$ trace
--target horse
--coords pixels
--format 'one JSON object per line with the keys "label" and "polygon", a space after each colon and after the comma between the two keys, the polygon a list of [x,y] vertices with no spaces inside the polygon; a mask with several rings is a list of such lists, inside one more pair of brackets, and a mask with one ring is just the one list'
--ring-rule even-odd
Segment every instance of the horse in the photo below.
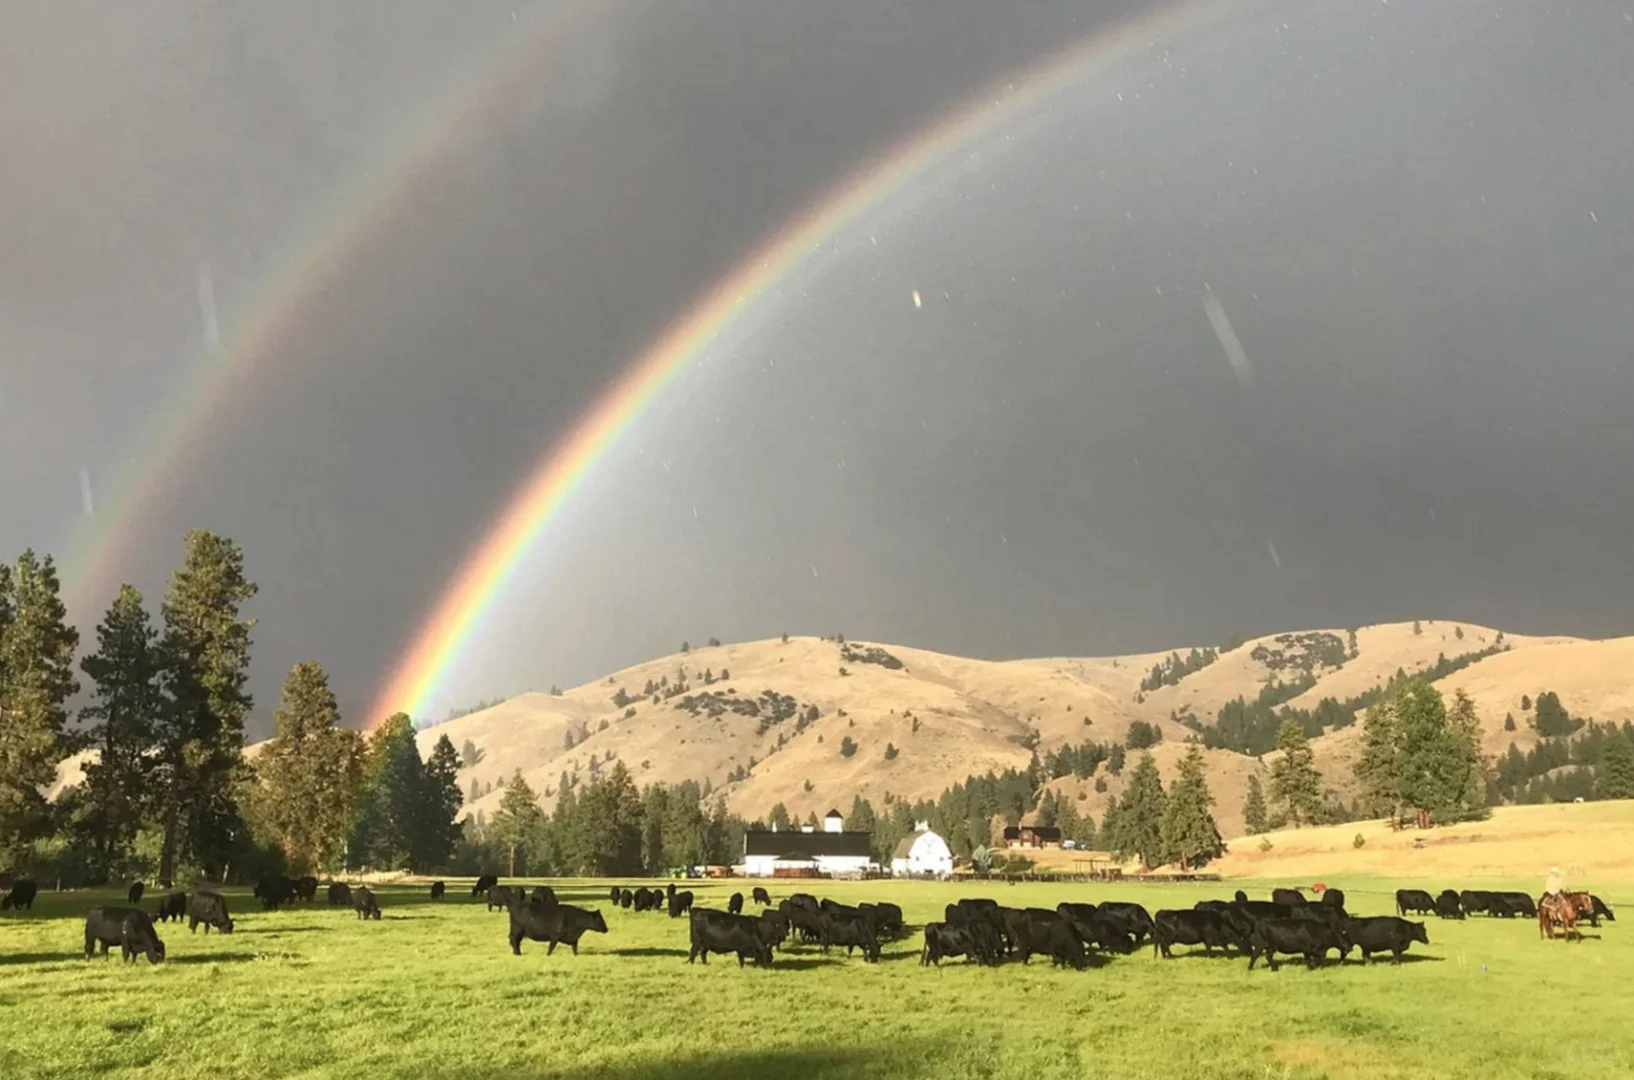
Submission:
{"label": "horse", "polygon": [[1539,905],[1539,915],[1540,937],[1555,938],[1555,929],[1559,928],[1565,938],[1581,940],[1577,925],[1579,906],[1574,894],[1546,894]]}

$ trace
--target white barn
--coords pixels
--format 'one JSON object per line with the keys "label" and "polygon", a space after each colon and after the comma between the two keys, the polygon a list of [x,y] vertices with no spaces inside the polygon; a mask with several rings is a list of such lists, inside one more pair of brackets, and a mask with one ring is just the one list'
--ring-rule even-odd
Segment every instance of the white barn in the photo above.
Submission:
{"label": "white barn", "polygon": [[903,838],[895,848],[891,862],[891,873],[896,876],[925,876],[946,877],[951,875],[953,868],[951,851],[944,839],[929,829],[926,822],[918,822],[915,833]]}
{"label": "white barn", "polygon": [[743,872],[746,877],[836,875],[865,872],[873,866],[870,833],[844,831],[842,814],[832,809],[825,817],[823,831],[758,831],[745,833]]}

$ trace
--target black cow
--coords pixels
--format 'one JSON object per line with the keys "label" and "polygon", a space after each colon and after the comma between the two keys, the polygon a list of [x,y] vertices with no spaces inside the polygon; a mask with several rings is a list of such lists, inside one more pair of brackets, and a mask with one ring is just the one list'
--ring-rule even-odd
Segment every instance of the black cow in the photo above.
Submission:
{"label": "black cow", "polygon": [[1504,905],[1494,903],[1496,894],[1490,891],[1482,890],[1463,890],[1459,895],[1461,906],[1466,915],[1481,913],[1491,915],[1499,913],[1496,909],[1502,909]]}
{"label": "black cow", "polygon": [[145,890],[144,882],[138,881],[131,884],[127,891],[127,897],[128,903],[134,906],[140,903]]}
{"label": "black cow", "polygon": [[489,888],[487,894],[487,910],[491,911],[497,909],[508,910],[514,900],[521,903],[526,899],[522,886],[506,886],[494,885]]}
{"label": "black cow", "polygon": [[847,909],[837,904],[834,909],[821,913],[818,917],[822,950],[825,954],[831,946],[845,945],[849,957],[853,948],[861,948],[865,962],[878,962],[880,955],[880,949],[872,920],[856,909]]}
{"label": "black cow", "polygon": [[728,913],[733,914],[741,914],[744,902],[744,898],[741,892],[735,892],[728,898]]}
{"label": "black cow", "polygon": [[1315,968],[1320,964],[1329,948],[1339,950],[1342,959],[1349,948],[1342,929],[1317,921],[1288,919],[1261,919],[1254,924],[1248,939],[1251,971],[1259,957],[1264,956],[1271,970],[1277,970],[1276,954],[1304,955],[1308,968]]}
{"label": "black cow", "polygon": [[638,912],[646,911],[651,909],[651,894],[646,887],[638,887],[634,892],[632,910]]}
{"label": "black cow", "polygon": [[1344,912],[1345,896],[1343,889],[1330,887],[1323,892],[1320,903]]}
{"label": "black cow", "polygon": [[1412,941],[1429,944],[1424,924],[1392,916],[1376,917],[1350,917],[1346,924],[1347,943],[1340,958],[1347,958],[1350,947],[1354,946],[1361,951],[1364,964],[1374,952],[1389,952],[1393,954],[1394,962],[1398,964]]}
{"label": "black cow", "polygon": [[294,897],[294,882],[281,875],[268,875],[261,878],[253,891],[253,895],[260,899],[265,909],[271,911],[288,902]]}
{"label": "black cow", "polygon": [[989,927],[1000,943],[1000,951],[1006,955],[1011,947],[1003,912],[997,902],[987,898],[965,898],[945,907],[945,918],[949,925],[966,926],[979,923]]}
{"label": "black cow", "polygon": [[479,876],[472,887],[471,896],[474,899],[485,894],[490,889],[498,883],[498,878],[494,875],[488,874]]}
{"label": "black cow", "polygon": [[982,965],[993,965],[999,962],[1001,946],[991,927],[984,921],[972,921],[959,925],[939,921],[926,924],[924,934],[924,945],[921,958],[922,966],[938,965],[942,958],[964,956]]}
{"label": "black cow", "polygon": [[1246,941],[1226,919],[1224,915],[1214,910],[1188,910],[1160,910],[1154,916],[1153,945],[1155,958],[1160,952],[1166,958],[1172,956],[1171,949],[1172,945],[1203,946],[1207,955],[1211,955],[1215,947],[1225,949],[1233,945],[1245,952]]}
{"label": "black cow", "polygon": [[352,907],[361,921],[371,918],[377,921],[381,919],[381,911],[372,891],[366,886],[361,885],[353,892],[352,901]]}
{"label": "black cow", "polygon": [[432,883],[429,890],[430,898],[434,901],[439,901],[443,899],[446,891],[446,886],[444,881],[439,880]]}
{"label": "black cow", "polygon": [[736,953],[741,968],[747,957],[753,957],[758,965],[770,966],[772,962],[772,949],[769,943],[769,933],[762,930],[759,920],[739,914],[704,908],[693,908],[690,913],[690,940],[689,963],[700,957],[706,965],[708,953]]}
{"label": "black cow", "polygon": [[759,919],[763,926],[761,933],[763,937],[769,937],[773,947],[781,947],[788,937],[790,930],[790,924],[788,919],[781,911],[765,910],[759,914]]}
{"label": "black cow", "polygon": [[1130,935],[1113,926],[1101,917],[1096,905],[1080,903],[1064,902],[1057,905],[1056,912],[1067,921],[1084,943],[1108,951],[1127,953],[1133,950]]}
{"label": "black cow", "polygon": [[618,902],[619,906],[625,909],[629,909],[633,906],[634,898],[634,894],[632,890],[628,889],[622,889],[620,893],[620,897]]}
{"label": "black cow", "polygon": [[1431,914],[1436,912],[1436,902],[1429,892],[1418,889],[1398,889],[1395,896],[1398,915],[1405,915],[1409,913]]}
{"label": "black cow", "polygon": [[1126,933],[1134,939],[1134,944],[1138,947],[1152,934],[1153,926],[1152,917],[1144,907],[1138,903],[1107,901],[1098,905],[1097,910],[1099,917],[1117,932]]}
{"label": "black cow", "polygon": [[766,906],[770,906],[772,902],[768,892],[764,887],[757,886],[752,889],[752,901]]}
{"label": "black cow", "polygon": [[520,945],[523,938],[538,942],[548,942],[547,955],[551,954],[558,943],[568,943],[576,956],[578,942],[586,931],[607,933],[607,927],[600,912],[561,903],[548,909],[539,905],[517,901],[509,908],[510,918],[509,941],[514,955],[521,955]]}
{"label": "black cow", "polygon": [[37,894],[37,885],[32,879],[18,879],[13,885],[11,889],[0,902],[0,910],[10,909],[19,910],[31,909]]}
{"label": "black cow", "polygon": [[677,918],[690,911],[693,903],[693,895],[691,891],[674,891],[669,894],[668,901],[668,915],[672,918]]}
{"label": "black cow", "polygon": [[119,943],[124,961],[132,962],[140,955],[145,955],[151,964],[162,963],[165,957],[165,948],[149,916],[138,909],[116,907],[92,908],[87,915],[84,934],[85,957],[90,960],[99,944],[105,959],[111,945]]}
{"label": "black cow", "polygon": [[[1506,917],[1522,916],[1529,918],[1536,918],[1538,913],[1537,904],[1530,895],[1524,892],[1511,892],[1507,891],[1493,894],[1505,910],[1501,913]],[[1495,903],[1494,907],[1500,906]]]}
{"label": "black cow", "polygon": [[614,906],[618,906],[621,901],[621,888],[617,886],[610,887],[609,897],[610,903]]}
{"label": "black cow", "polygon": [[1081,970],[1088,964],[1082,941],[1067,920],[1055,911],[1030,908],[1021,910],[1008,909],[1004,916],[1014,950],[1019,953],[1023,964],[1027,964],[1034,952],[1050,954],[1054,966],[1070,966]]}
{"label": "black cow", "polygon": [[1310,917],[1312,913],[1300,911],[1305,905],[1299,907],[1267,901],[1237,900],[1233,906],[1240,913],[1252,921],[1258,921],[1266,919],[1290,919],[1298,917]]}
{"label": "black cow", "polygon": [[313,902],[320,882],[316,877],[308,875],[297,879],[292,882],[292,887],[295,897],[304,902]]}
{"label": "black cow", "polygon": [[[557,906],[559,902],[553,888],[547,885],[540,885],[535,888],[531,897],[531,902],[547,909]],[[520,888],[517,888],[517,895],[520,899]]]}
{"label": "black cow", "polygon": [[188,906],[188,895],[180,892],[173,892],[159,901],[156,918],[162,922],[168,922],[174,919],[179,922],[186,917]]}
{"label": "black cow", "polygon": [[224,934],[232,934],[234,927],[234,923],[230,916],[225,898],[217,893],[199,889],[188,900],[186,911],[190,933],[196,932],[199,925],[204,925],[206,934],[213,928]]}
{"label": "black cow", "polygon": [[1599,928],[1599,919],[1604,918],[1610,921],[1615,921],[1614,912],[1597,896],[1591,894],[1589,898],[1593,909],[1588,915],[1592,927]]}
{"label": "black cow", "polygon": [[810,943],[821,941],[821,914],[813,908],[794,903],[792,899],[782,901],[779,905],[779,911],[788,921],[791,929],[799,933],[803,942]]}
{"label": "black cow", "polygon": [[1457,891],[1450,888],[1442,891],[1435,899],[1434,914],[1445,919],[1464,919],[1464,914]]}
{"label": "black cow", "polygon": [[880,933],[889,936],[895,936],[903,932],[904,928],[903,915],[900,906],[889,902],[877,902],[872,907],[876,926]]}
{"label": "black cow", "polygon": [[1299,889],[1275,888],[1272,891],[1272,902],[1292,906],[1306,904],[1307,900]]}
{"label": "black cow", "polygon": [[349,907],[351,903],[351,889],[346,883],[335,882],[328,887],[327,894],[329,905]]}

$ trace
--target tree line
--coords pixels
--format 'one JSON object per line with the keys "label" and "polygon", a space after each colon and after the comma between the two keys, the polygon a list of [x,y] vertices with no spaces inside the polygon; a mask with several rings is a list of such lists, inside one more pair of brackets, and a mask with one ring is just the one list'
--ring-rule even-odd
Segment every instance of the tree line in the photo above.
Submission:
{"label": "tree line", "polygon": [[[258,587],[246,576],[242,549],[225,537],[197,529],[186,536],[181,564],[171,576],[155,621],[138,589],[123,584],[96,629],[96,648],[75,666],[80,633],[67,623],[54,561],[26,550],[12,566],[0,565],[0,866],[80,885],[128,879],[248,878],[266,870],[323,871],[347,867],[433,868],[448,859],[458,835],[458,755],[445,737],[422,762],[408,717],[398,714],[367,739],[344,727],[324,670],[316,663],[297,664],[287,678],[276,717],[277,733],[252,763],[244,755],[245,720],[254,704],[247,687],[254,621],[243,613]],[[47,800],[62,760],[87,749],[82,780]],[[89,693],[76,713],[69,704],[83,689]]]}

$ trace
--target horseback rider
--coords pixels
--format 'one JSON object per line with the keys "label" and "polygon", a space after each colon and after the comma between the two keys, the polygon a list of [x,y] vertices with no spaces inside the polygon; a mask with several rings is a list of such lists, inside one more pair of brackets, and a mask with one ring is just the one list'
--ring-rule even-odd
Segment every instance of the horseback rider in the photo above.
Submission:
{"label": "horseback rider", "polygon": [[1549,876],[1544,887],[1544,896],[1555,896],[1564,893],[1566,883],[1561,871],[1558,867],[1550,867]]}

